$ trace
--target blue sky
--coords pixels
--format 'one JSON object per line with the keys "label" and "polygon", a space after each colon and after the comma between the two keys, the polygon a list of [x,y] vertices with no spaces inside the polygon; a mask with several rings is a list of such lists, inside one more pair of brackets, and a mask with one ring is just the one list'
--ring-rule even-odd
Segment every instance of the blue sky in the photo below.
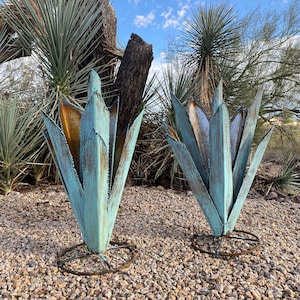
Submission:
{"label": "blue sky", "polygon": [[164,52],[167,48],[169,39],[174,40],[183,24],[186,19],[191,13],[191,8],[195,8],[199,5],[212,5],[225,2],[231,5],[236,9],[237,13],[243,15],[253,9],[272,10],[281,11],[287,8],[292,0],[229,0],[225,1],[215,0],[199,1],[191,0],[111,0],[113,6],[116,12],[117,18],[117,31],[118,39],[122,46],[125,47],[130,37],[131,33],[136,33],[148,43],[153,44],[154,56],[157,61],[162,57]]}

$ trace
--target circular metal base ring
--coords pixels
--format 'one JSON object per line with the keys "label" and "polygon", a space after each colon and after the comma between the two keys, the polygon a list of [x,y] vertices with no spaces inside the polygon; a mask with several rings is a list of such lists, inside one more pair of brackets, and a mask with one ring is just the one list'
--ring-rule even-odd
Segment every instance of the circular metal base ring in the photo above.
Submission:
{"label": "circular metal base ring", "polygon": [[[130,245],[122,243],[114,242],[110,242],[111,247],[107,249],[104,254],[91,252],[84,243],[79,244],[71,247],[64,250],[58,255],[57,260],[57,264],[59,268],[63,272],[69,273],[82,276],[101,275],[109,273],[115,273],[121,271],[125,272],[132,263],[136,260],[137,256],[137,251],[135,246]],[[127,252],[125,258],[117,257],[118,256],[113,257],[112,252]],[[100,268],[95,270],[95,265],[100,263]],[[85,270],[80,270],[80,265],[80,261],[83,266],[81,266]],[[89,269],[93,268],[93,270]]]}
{"label": "circular metal base ring", "polygon": [[209,254],[214,256],[227,257],[231,257],[249,254],[258,249],[260,245],[260,241],[258,237],[252,233],[245,231],[239,230],[235,230],[225,235],[220,237],[214,236],[210,234],[195,234],[192,236],[191,245],[194,249],[203,253]]}

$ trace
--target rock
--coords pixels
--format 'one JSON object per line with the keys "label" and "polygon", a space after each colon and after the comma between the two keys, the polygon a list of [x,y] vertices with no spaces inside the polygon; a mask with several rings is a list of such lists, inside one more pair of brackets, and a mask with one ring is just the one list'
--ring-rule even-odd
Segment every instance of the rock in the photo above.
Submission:
{"label": "rock", "polygon": [[293,202],[298,203],[300,203],[300,196],[293,196]]}
{"label": "rock", "polygon": [[274,200],[278,199],[278,194],[275,192],[273,191],[269,193],[265,198],[267,200]]}
{"label": "rock", "polygon": [[219,292],[217,293],[221,293],[219,294],[223,293],[224,289],[224,285],[222,284],[217,284],[215,287],[215,289]]}

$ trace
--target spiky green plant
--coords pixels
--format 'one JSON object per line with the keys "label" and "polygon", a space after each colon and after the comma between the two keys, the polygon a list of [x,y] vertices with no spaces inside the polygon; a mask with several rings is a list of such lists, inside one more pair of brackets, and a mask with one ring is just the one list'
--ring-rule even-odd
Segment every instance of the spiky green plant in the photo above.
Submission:
{"label": "spiky green plant", "polygon": [[270,184],[269,190],[273,187],[276,189],[278,189],[288,193],[299,195],[300,193],[300,177],[299,175],[300,161],[296,159],[297,158],[293,156],[289,156],[286,160],[284,160],[280,169],[279,170],[277,175],[268,177],[269,178],[265,178]]}
{"label": "spiky green plant", "polygon": [[93,39],[100,29],[103,19],[101,16],[102,5],[95,5],[95,1],[85,0],[68,1],[62,0],[49,1],[39,0],[10,0],[11,3],[5,11],[5,15],[8,23],[18,34],[20,38],[20,45],[27,51],[32,51],[43,71],[46,80],[49,85],[48,99],[54,109],[57,110],[58,101],[60,96],[75,96],[82,93],[87,90],[87,86],[89,70],[95,67],[96,63],[95,59],[80,69],[79,66],[84,60],[97,46]]}
{"label": "spiky green plant", "polygon": [[[58,103],[60,98],[64,97],[80,108],[82,101],[78,97],[86,92],[87,88],[88,76],[90,69],[94,67],[100,75],[105,70],[106,66],[102,65],[101,70],[95,66],[99,61],[92,59],[88,64],[83,65],[89,55],[97,46],[101,41],[95,38],[99,32],[103,22],[102,2],[97,1],[83,0],[66,1],[62,0],[47,1],[41,0],[12,0],[9,5],[4,3],[1,13],[7,23],[17,34],[18,42],[15,46],[19,46],[21,51],[28,53],[32,52],[32,56],[36,61],[37,71],[38,75],[42,74],[42,79],[45,84],[46,94],[43,98],[34,98],[39,106],[42,104],[44,108],[54,119],[58,120]],[[35,168],[35,175],[38,179],[44,172],[48,172],[43,165]],[[49,164],[49,159],[46,155],[43,160]],[[46,146],[40,151],[44,153]]]}
{"label": "spiky green plant", "polygon": [[208,6],[198,5],[197,9],[193,11],[192,19],[187,22],[185,29],[182,34],[182,39],[186,50],[184,54],[187,66],[194,71],[193,78],[194,84],[196,88],[194,96],[199,100],[209,114],[210,108],[210,102],[221,76],[220,69],[220,62],[230,53],[236,52],[236,45],[239,38],[239,26],[236,16],[232,7],[226,4],[220,4],[216,6]]}
{"label": "spiky green plant", "polygon": [[41,133],[43,124],[38,110],[34,106],[22,103],[11,97],[9,98],[2,98],[0,101],[0,192],[6,195],[12,191],[18,184],[21,181],[29,174],[29,169],[33,167],[38,161],[39,154],[41,150],[41,146],[43,142],[43,137]]}
{"label": "spiky green plant", "polygon": [[4,26],[0,31],[0,61],[2,60],[1,57],[2,54],[4,50],[6,45],[7,45],[7,40],[6,38],[7,30]]}

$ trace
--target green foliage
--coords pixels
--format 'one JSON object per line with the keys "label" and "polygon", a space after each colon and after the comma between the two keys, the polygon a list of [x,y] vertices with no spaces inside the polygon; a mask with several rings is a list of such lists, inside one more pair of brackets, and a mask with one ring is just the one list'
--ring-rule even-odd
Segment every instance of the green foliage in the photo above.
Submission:
{"label": "green foliage", "polygon": [[146,117],[141,127],[132,162],[130,169],[130,178],[133,183],[138,185],[142,184],[159,185],[174,188],[187,188],[187,183],[176,160],[165,138],[165,133],[164,133],[160,123],[161,119],[159,114],[154,115],[150,118]]}
{"label": "green foliage", "polygon": [[256,188],[266,195],[272,190],[280,191],[286,193],[294,195],[300,195],[300,175],[299,177],[300,162],[298,158],[290,154],[280,161],[277,161],[278,165],[272,163],[271,167],[263,166],[262,170],[258,173],[257,181],[255,187]]}
{"label": "green foliage", "polygon": [[[284,122],[283,124],[275,124],[274,132],[270,140],[269,146],[266,152],[265,160],[271,160],[282,161],[289,154],[293,156],[300,157],[300,138],[299,125],[297,121],[288,123]],[[261,135],[265,129],[265,124],[259,127],[257,139]]]}
{"label": "green foliage", "polygon": [[160,123],[166,119],[176,129],[175,113],[171,101],[171,95],[173,94],[180,99],[183,103],[187,103],[193,92],[192,73],[186,68],[176,63],[167,66],[163,71],[162,79],[155,76],[151,81],[151,92],[146,89],[147,94],[146,113],[145,119],[142,125],[137,143],[136,148],[131,167],[130,174],[133,181],[139,184],[143,183],[158,184],[180,187],[187,187],[187,184],[168,144],[165,138],[165,133]]}
{"label": "green foliage", "polygon": [[222,67],[223,61],[237,54],[240,37],[240,23],[237,18],[232,7],[226,4],[218,4],[220,5],[207,7],[203,5],[199,5],[194,11],[191,20],[187,21],[185,28],[181,35],[182,42],[184,45],[180,51],[179,55],[184,57],[186,67],[193,69],[193,79],[195,86],[194,96],[199,100],[209,113],[213,93],[217,86],[222,75]]}
{"label": "green foliage", "polygon": [[213,73],[208,75],[214,77],[217,70],[218,62],[220,62],[220,58],[225,58],[229,50],[236,54],[235,47],[239,40],[239,28],[240,24],[236,20],[236,16],[232,7],[225,4],[219,4],[221,5],[207,7],[200,4],[194,11],[192,17],[187,23],[185,29],[182,33],[183,42],[186,46],[186,54],[184,54],[188,59],[188,65],[197,69],[201,72],[211,72],[211,70],[204,70],[207,59],[209,59],[213,62],[212,69]]}
{"label": "green foliage", "polygon": [[299,117],[300,74],[299,70],[300,52],[300,35],[299,1],[291,1],[290,8],[280,14],[272,11],[264,12],[256,11],[241,20],[239,51],[237,54],[230,55],[222,61],[221,75],[225,81],[224,92],[231,111],[235,110],[241,105],[247,106],[259,87],[264,90],[264,96],[260,115],[267,119],[271,119],[275,116],[283,116],[288,110]]}
{"label": "green foliage", "polygon": [[300,161],[296,159],[297,158],[291,156],[286,159],[283,163],[278,175],[274,176],[271,180],[272,183],[275,188],[279,189],[292,194],[300,194],[300,178],[299,173]]}
{"label": "green foliage", "polygon": [[11,97],[7,98],[2,98],[0,101],[0,192],[6,195],[14,189],[30,172],[35,166],[39,164],[39,160],[43,147],[43,138],[41,133],[42,127],[42,121],[38,110],[30,103],[18,102],[18,100]]}
{"label": "green foliage", "polygon": [[300,74],[300,30],[299,0],[293,0],[287,10],[279,14],[272,11],[263,12],[258,9],[242,18],[235,13],[232,7],[223,4],[207,7],[201,4],[195,9],[191,19],[187,21],[186,25],[180,37],[171,50],[176,52],[169,57],[171,65],[179,57],[182,63],[186,63],[188,68],[192,69],[194,73],[194,79],[200,83],[193,95],[205,106],[221,76],[224,81],[224,88],[225,100],[231,113],[235,112],[241,105],[248,107],[260,87],[265,91],[262,104],[261,115],[268,119],[283,114],[288,110],[299,116]]}
{"label": "green foliage", "polygon": [[6,12],[7,21],[14,30],[18,33],[20,41],[20,46],[27,51],[32,51],[42,69],[46,81],[49,87],[47,100],[51,103],[51,107],[55,110],[57,109],[57,102],[60,96],[75,97],[87,90],[88,74],[91,69],[94,68],[97,62],[93,60],[82,68],[81,64],[97,45],[93,39],[100,29],[103,19],[101,16],[102,5],[95,5],[94,1],[85,0],[77,1],[68,1],[60,0],[50,1],[38,0],[34,1],[28,0],[12,0]]}

